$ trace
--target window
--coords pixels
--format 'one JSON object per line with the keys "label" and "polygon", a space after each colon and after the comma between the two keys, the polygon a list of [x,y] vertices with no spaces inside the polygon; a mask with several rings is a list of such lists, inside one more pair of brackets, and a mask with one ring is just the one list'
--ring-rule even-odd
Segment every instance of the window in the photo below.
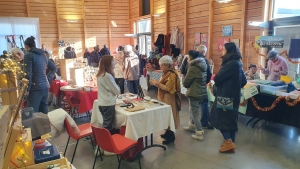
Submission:
{"label": "window", "polygon": [[138,24],[138,33],[142,33],[151,32],[151,21],[149,20],[141,20],[143,21],[138,21],[137,26]]}
{"label": "window", "polygon": [[300,16],[300,0],[288,0],[288,3],[287,0],[275,0],[274,3],[273,14],[273,18],[282,18],[287,17]]}

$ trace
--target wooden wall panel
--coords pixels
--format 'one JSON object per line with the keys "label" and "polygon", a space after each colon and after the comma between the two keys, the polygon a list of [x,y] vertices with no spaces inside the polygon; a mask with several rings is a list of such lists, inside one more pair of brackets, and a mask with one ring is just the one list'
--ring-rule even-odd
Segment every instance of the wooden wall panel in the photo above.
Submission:
{"label": "wooden wall panel", "polygon": [[153,32],[154,40],[155,42],[159,34],[165,34],[166,30],[167,31],[165,27],[165,14],[163,14],[161,13],[165,13],[165,1],[161,0],[154,0],[153,5],[154,10],[153,13],[155,14],[162,14],[161,16],[153,18],[153,23],[151,24],[153,27]]}
{"label": "wooden wall panel", "polygon": [[107,11],[108,13],[107,4],[107,0],[85,0],[84,5],[85,16],[86,26],[86,35],[87,33],[86,42],[86,47],[88,47],[90,51],[93,51],[95,46],[98,45],[101,47],[105,44],[109,45],[108,42],[108,37],[109,39],[108,32],[108,18]]}
{"label": "wooden wall panel", "polygon": [[[111,47],[111,51],[115,51],[115,49],[119,46],[130,44],[130,39],[129,37],[125,37],[124,34],[126,34],[130,33],[130,28],[128,18],[129,20],[129,4],[124,2],[124,0],[112,0],[114,1],[110,1],[110,17],[111,23],[110,23],[107,24],[111,24],[111,44],[110,49]],[[114,24],[112,24],[112,23],[116,23]]]}

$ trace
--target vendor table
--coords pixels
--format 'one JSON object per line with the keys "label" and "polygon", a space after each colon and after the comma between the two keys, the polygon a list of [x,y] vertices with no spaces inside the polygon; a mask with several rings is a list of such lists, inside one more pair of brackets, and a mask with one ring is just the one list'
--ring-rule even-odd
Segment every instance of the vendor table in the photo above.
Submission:
{"label": "vendor table", "polygon": [[[297,105],[293,107],[287,105],[285,99],[281,100],[276,106],[273,110],[265,112],[263,111],[258,110],[254,105],[252,101],[249,101],[252,99],[249,99],[248,103],[248,107],[246,113],[247,116],[253,117],[254,118],[250,120],[252,121],[255,118],[259,118],[259,120],[264,119],[262,120],[271,121],[277,123],[283,124],[300,128],[300,104],[297,104]],[[260,107],[267,107],[271,106],[273,102],[277,99],[277,96],[261,93],[258,94],[254,96],[254,97],[257,103]],[[253,126],[255,125],[258,121],[255,122]],[[248,123],[250,122],[249,120]]]}
{"label": "vendor table", "polygon": [[82,92],[81,87],[74,88],[70,86],[63,86],[65,87],[61,87],[61,90],[66,92],[66,93],[79,100],[80,100],[80,102],[78,107],[78,111],[79,115],[81,113],[87,112],[93,109],[93,105],[94,100],[96,100],[98,96],[98,92],[96,87],[94,91],[83,91]]}
{"label": "vendor table", "polygon": [[[116,104],[116,112],[113,126],[115,128],[119,128],[122,126],[126,126],[125,133],[125,137],[130,138],[134,140],[141,140],[140,138],[145,137],[146,146],[144,148],[140,149],[133,159],[139,154],[143,151],[149,148],[154,147],[160,147],[166,150],[166,146],[155,144],[153,144],[153,133],[156,132],[161,131],[170,127],[170,131],[171,130],[175,132],[175,128],[173,116],[171,106],[164,104],[163,105],[157,104],[157,105],[135,112],[130,112],[126,111],[122,108]],[[103,118],[99,109],[98,104],[98,100],[95,99],[92,112],[91,123],[95,125],[103,123]],[[151,143],[148,147],[148,141],[147,136],[151,135]],[[120,102],[119,98],[117,102]]]}

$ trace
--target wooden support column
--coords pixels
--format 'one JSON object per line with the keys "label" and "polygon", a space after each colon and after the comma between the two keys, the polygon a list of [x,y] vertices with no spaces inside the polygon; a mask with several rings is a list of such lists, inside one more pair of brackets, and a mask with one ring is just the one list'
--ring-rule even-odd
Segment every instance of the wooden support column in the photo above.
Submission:
{"label": "wooden support column", "polygon": [[[58,36],[58,40],[62,40],[61,37],[60,24],[60,20],[58,6],[58,1],[60,0],[55,0],[56,13],[57,27]],[[58,46],[57,56],[60,58],[59,52],[59,48]]]}
{"label": "wooden support column", "polygon": [[30,17],[30,9],[29,0],[26,0],[26,5],[27,13],[27,17]]}
{"label": "wooden support column", "polygon": [[109,48],[113,47],[111,45],[111,23],[110,8],[110,0],[107,0],[107,10],[108,8],[107,12],[108,10],[107,16],[108,14],[108,44]]}
{"label": "wooden support column", "polygon": [[168,7],[169,0],[165,0],[165,34],[168,34],[169,20],[169,5]]}
{"label": "wooden support column", "polygon": [[84,4],[85,0],[82,0],[82,12],[83,20],[83,24],[84,38],[82,46],[83,48],[83,52],[87,46],[86,43],[87,45],[86,39],[87,41],[86,25],[85,14],[85,8]]}
{"label": "wooden support column", "polygon": [[245,51],[246,34],[247,15],[247,0],[242,0],[242,11],[241,20],[242,18],[241,24],[241,28],[240,45],[240,51],[243,57],[243,60],[242,61],[244,69],[246,69],[248,66],[247,59],[248,61],[247,57],[249,56],[246,56]]}
{"label": "wooden support column", "polygon": [[[128,0],[128,9],[129,13],[128,18],[129,29],[129,33],[132,34],[134,33],[132,29],[131,24],[132,24],[130,18],[131,20],[131,15],[130,14],[131,12],[130,3],[131,5],[130,0]],[[133,44],[132,40],[133,42],[132,37],[128,37],[130,38],[129,42],[131,43],[129,44]]]}
{"label": "wooden support column", "polygon": [[153,44],[154,40],[154,15],[153,17],[154,13],[154,0],[150,0],[150,8],[151,22],[151,41]]}
{"label": "wooden support column", "polygon": [[213,44],[213,34],[212,36],[213,28],[213,16],[214,4],[214,0],[209,0],[209,21],[208,26],[209,24],[208,29],[208,51],[206,56],[208,60],[213,58],[212,54]]}
{"label": "wooden support column", "polygon": [[188,53],[187,50],[188,49],[187,46],[188,28],[188,0],[184,0],[184,37],[185,35],[184,40],[184,54]]}
{"label": "wooden support column", "polygon": [[138,17],[142,16],[143,15],[142,10],[142,0],[138,0]]}

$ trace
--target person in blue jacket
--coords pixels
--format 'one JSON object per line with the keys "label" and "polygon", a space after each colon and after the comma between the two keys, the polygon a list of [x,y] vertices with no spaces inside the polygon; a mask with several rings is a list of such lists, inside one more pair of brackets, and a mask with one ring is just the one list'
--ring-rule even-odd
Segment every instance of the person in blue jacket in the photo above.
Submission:
{"label": "person in blue jacket", "polygon": [[[32,36],[25,40],[25,48],[26,52],[24,56],[24,65],[25,63],[24,69],[26,74],[25,78],[29,80],[27,92],[27,98],[28,106],[33,108],[35,112],[41,112],[47,114],[48,110],[47,103],[48,105],[48,92],[50,85],[48,81],[52,79],[57,69],[54,63],[50,61],[46,56],[44,50],[36,48],[35,38]],[[46,70],[48,68],[49,72],[50,73],[46,74]]]}

